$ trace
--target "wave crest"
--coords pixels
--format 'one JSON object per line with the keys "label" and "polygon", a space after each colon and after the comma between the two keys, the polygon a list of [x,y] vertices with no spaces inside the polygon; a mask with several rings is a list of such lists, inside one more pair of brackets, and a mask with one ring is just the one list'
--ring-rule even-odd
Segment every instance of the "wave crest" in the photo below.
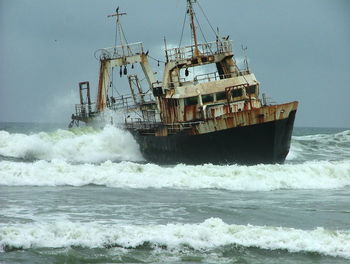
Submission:
{"label": "wave crest", "polygon": [[287,160],[295,161],[318,160],[335,160],[350,159],[350,129],[342,132],[334,134],[321,134],[301,136],[293,136],[292,139],[291,148]]}
{"label": "wave crest", "polygon": [[75,162],[102,162],[108,160],[118,161],[123,160],[139,161],[143,159],[138,145],[130,133],[109,125],[101,130],[96,130],[88,127],[71,130],[58,130],[52,133],[42,132],[30,135],[22,134],[11,134],[5,131],[0,131],[0,155],[7,157],[17,158],[30,161],[37,160],[47,160],[60,159]]}
{"label": "wave crest", "polygon": [[118,224],[110,225],[95,223],[74,223],[69,221],[49,223],[16,224],[5,227],[0,227],[0,244],[3,249],[10,248],[25,248],[48,247],[56,248],[74,246],[81,246],[89,248],[98,248],[112,246],[117,246],[125,248],[135,248],[147,244],[153,247],[161,247],[171,249],[180,249],[186,246],[202,251],[209,250],[228,245],[238,245],[246,247],[256,247],[270,250],[283,249],[292,252],[315,252],[326,255],[350,258],[350,231],[335,231],[318,228],[311,230],[303,230],[291,228],[227,224],[218,218],[211,218],[199,224],[178,224],[156,225],[122,225]]}
{"label": "wave crest", "polygon": [[56,186],[63,185],[80,186],[92,184],[110,187],[127,188],[166,188],[193,189],[210,188],[232,190],[259,191],[266,191],[280,189],[332,189],[350,186],[350,162],[346,161],[328,162],[330,161],[310,162],[299,164],[242,166],[234,165],[221,166],[208,164],[197,166],[192,166],[181,164],[174,167],[163,167],[152,164],[141,164],[130,162],[113,163],[109,161],[99,164],[79,164],[73,165],[61,160],[39,161],[31,163],[4,161],[0,162],[0,184],[10,186],[22,185],[41,186]]}

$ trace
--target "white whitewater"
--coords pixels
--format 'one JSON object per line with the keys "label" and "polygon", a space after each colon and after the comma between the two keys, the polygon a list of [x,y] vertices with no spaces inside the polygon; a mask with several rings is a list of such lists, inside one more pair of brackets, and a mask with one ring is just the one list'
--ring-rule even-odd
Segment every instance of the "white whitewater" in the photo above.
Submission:
{"label": "white whitewater", "polygon": [[71,164],[61,160],[37,161],[32,163],[5,161],[0,161],[0,185],[15,186],[59,186],[63,185],[80,186],[91,184],[122,188],[164,188],[193,189],[210,188],[232,190],[257,191],[267,191],[279,189],[332,189],[350,186],[350,161],[333,161],[307,162],[300,164],[242,166],[234,165],[221,166],[208,164],[199,166],[193,166],[181,164],[173,167],[164,167],[153,164],[141,164],[130,162],[115,163],[108,161],[101,164]]}
{"label": "white whitewater", "polygon": [[61,221],[49,223],[14,224],[0,227],[0,245],[3,251],[6,247],[19,248],[26,248],[49,247],[56,248],[74,246],[80,246],[90,248],[95,248],[109,246],[116,246],[126,248],[134,248],[148,243],[153,247],[161,246],[171,250],[180,250],[185,247],[190,247],[196,250],[206,251],[227,245],[237,245],[247,247],[255,247],[272,250],[282,249],[291,252],[312,252],[337,257],[350,258],[350,231],[326,230],[322,228],[317,228],[313,230],[303,230],[291,228],[245,225],[226,224],[219,218],[211,218],[199,224],[191,224],[141,225],[103,224],[97,222],[91,223],[75,223],[68,221]]}
{"label": "white whitewater", "polygon": [[[279,189],[328,189],[343,188],[350,185],[350,131],[327,135],[317,135],[293,137],[291,152],[289,156],[290,161],[299,160],[299,162],[287,163],[283,165],[267,165],[245,166],[232,165],[220,166],[208,164],[197,166],[193,166],[181,164],[173,167],[166,167],[153,164],[142,164],[129,161],[139,161],[143,159],[138,146],[131,134],[108,124],[104,129],[81,128],[73,130],[60,130],[50,133],[42,132],[30,135],[22,134],[12,134],[5,131],[0,131],[0,156],[18,158],[24,161],[0,160],[0,185],[13,186],[60,186],[64,185],[81,186],[92,184],[110,187],[127,188],[164,188],[193,189],[210,188],[232,190],[257,191],[267,191]],[[317,161],[321,154],[326,157],[328,153],[334,153],[327,158],[323,157]],[[308,157],[313,156],[315,160]],[[320,151],[323,146],[324,150]]]}
{"label": "white whitewater", "polygon": [[20,158],[26,160],[47,160],[60,159],[72,162],[89,162],[96,163],[108,160],[116,161],[125,160],[138,161],[143,160],[138,145],[130,133],[107,124],[104,129],[100,130],[89,128],[81,128],[70,130],[58,130],[52,133],[42,132],[35,134],[28,135],[24,134],[11,134],[5,131],[0,131],[0,155],[7,157]]}

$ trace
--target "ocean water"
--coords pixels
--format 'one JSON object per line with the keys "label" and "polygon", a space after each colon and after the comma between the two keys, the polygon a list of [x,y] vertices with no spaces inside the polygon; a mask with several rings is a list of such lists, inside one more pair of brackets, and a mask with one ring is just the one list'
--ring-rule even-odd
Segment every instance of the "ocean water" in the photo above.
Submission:
{"label": "ocean water", "polygon": [[285,163],[281,165],[240,166],[236,165],[219,166],[210,164],[195,166],[181,164],[174,166],[160,166],[144,161],[137,144],[130,134],[109,125],[102,129],[80,128],[68,130],[63,125],[0,123],[0,263],[350,263],[350,130],[330,128],[295,128],[290,152]]}

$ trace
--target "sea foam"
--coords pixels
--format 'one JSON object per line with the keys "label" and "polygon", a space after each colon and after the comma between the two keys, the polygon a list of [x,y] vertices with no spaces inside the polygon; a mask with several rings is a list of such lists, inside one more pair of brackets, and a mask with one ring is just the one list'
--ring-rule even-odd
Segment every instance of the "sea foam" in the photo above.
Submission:
{"label": "sea foam", "polygon": [[153,164],[142,164],[130,162],[113,163],[109,161],[99,164],[71,164],[61,160],[45,161],[41,160],[32,163],[5,161],[0,161],[0,185],[13,186],[59,186],[63,185],[80,186],[92,184],[110,187],[127,188],[164,188],[193,189],[210,188],[230,190],[259,191],[266,191],[280,189],[332,189],[350,186],[350,160],[332,162],[328,161],[312,162],[306,162],[302,164],[268,165],[244,166],[233,165],[221,166],[209,164],[194,166],[181,164],[173,167],[164,167]]}
{"label": "sea foam", "polygon": [[226,224],[219,218],[210,218],[198,224],[138,225],[102,224],[97,222],[91,223],[79,223],[67,221],[46,223],[13,224],[0,227],[0,245],[3,250],[10,248],[27,248],[48,247],[55,248],[75,246],[80,246],[90,248],[112,247],[133,248],[147,244],[154,248],[160,247],[174,250],[189,247],[196,250],[205,251],[228,245],[236,245],[246,247],[256,247],[269,250],[283,249],[292,252],[312,252],[337,257],[350,258],[350,231],[327,230],[323,228],[317,228],[313,230],[303,230],[291,228],[262,226]]}
{"label": "sea foam", "polygon": [[107,124],[102,130],[98,130],[90,128],[82,128],[71,130],[60,130],[50,133],[42,132],[29,135],[16,133],[12,134],[5,131],[0,131],[0,155],[7,157],[19,158],[26,160],[47,160],[60,159],[72,162],[102,162],[108,160],[126,160],[139,161],[143,159],[138,145],[130,133]]}

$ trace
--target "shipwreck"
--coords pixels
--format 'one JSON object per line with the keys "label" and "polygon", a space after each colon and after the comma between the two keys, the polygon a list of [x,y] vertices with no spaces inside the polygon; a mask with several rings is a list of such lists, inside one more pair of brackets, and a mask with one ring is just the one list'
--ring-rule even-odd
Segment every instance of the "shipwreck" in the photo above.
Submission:
{"label": "shipwreck", "polygon": [[[192,45],[168,48],[165,40],[164,64],[162,81],[156,78],[149,62],[151,58],[141,42],[129,44],[126,40],[120,17],[126,14],[117,10],[111,17],[115,18],[120,45],[98,50],[97,57],[100,63],[96,102],[92,104],[89,82],[79,82],[80,103],[76,105],[70,126],[81,122],[92,124],[108,111],[112,122],[131,133],[137,141],[144,158],[148,161],[160,164],[174,164],[178,163],[195,164],[211,163],[216,164],[234,164],[283,163],[289,151],[294,121],[298,105],[297,101],[280,104],[270,104],[260,90],[260,83],[250,69],[246,60],[244,69],[239,69],[234,56],[231,39],[220,36],[219,31],[215,31],[216,38],[211,42],[199,42],[197,37],[198,29],[195,5],[199,5],[199,1],[187,0],[186,15],[190,26]],[[129,93],[111,93],[116,73],[127,80]],[[141,70],[142,77],[132,72],[137,64]],[[141,86],[141,77],[147,82],[146,88]],[[212,70],[204,73],[202,68]]]}

